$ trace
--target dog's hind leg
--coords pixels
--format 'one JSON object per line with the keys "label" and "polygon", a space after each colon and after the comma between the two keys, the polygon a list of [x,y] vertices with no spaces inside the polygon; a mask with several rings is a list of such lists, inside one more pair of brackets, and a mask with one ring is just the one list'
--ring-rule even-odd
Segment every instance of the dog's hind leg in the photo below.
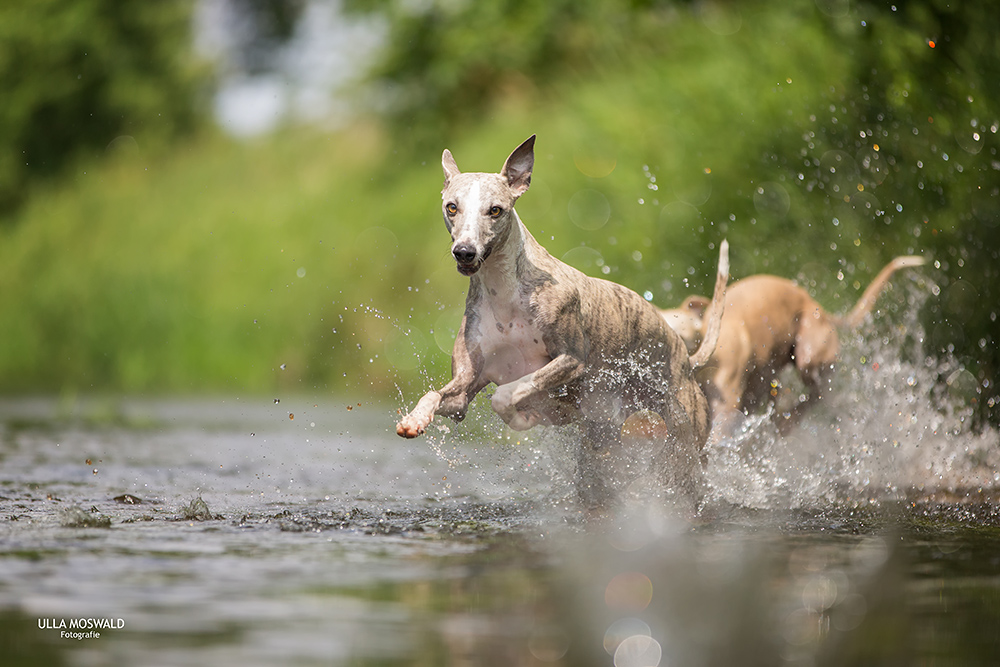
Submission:
{"label": "dog's hind leg", "polygon": [[621,446],[621,427],[608,421],[589,421],[582,424],[580,430],[581,437],[576,453],[576,467],[575,484],[578,503],[583,510],[590,514],[601,514],[609,509],[617,495],[613,471],[613,460]]}
{"label": "dog's hind leg", "polygon": [[[650,434],[659,440],[660,453],[656,460],[659,483],[663,491],[674,493],[674,503],[680,508],[690,502],[692,510],[696,510],[704,493],[703,484],[703,472],[705,461],[705,441],[707,437],[706,429],[693,422],[689,411],[675,398],[671,397],[666,407],[665,423],[662,431]],[[695,435],[696,431],[706,431],[705,435],[699,438]]]}
{"label": "dog's hind leg", "polygon": [[577,493],[580,504],[587,511],[600,513],[631,501],[649,502],[655,499],[668,499],[671,505],[685,512],[695,511],[703,493],[702,482],[702,453],[699,440],[695,435],[696,426],[680,402],[671,397],[667,406],[660,406],[664,414],[648,409],[642,409],[632,414],[620,425],[614,420],[589,422],[584,426],[582,441],[577,454]]}
{"label": "dog's hind leg", "polygon": [[795,367],[806,389],[805,400],[797,402],[784,419],[779,419],[777,425],[781,434],[787,434],[791,427],[798,423],[804,414],[828,393],[836,356],[839,350],[839,341],[834,323],[821,312],[805,316],[801,319],[792,350]]}
{"label": "dog's hind leg", "polygon": [[704,389],[710,405],[712,418],[712,436],[714,440],[729,437],[736,433],[742,423],[745,416],[743,411],[746,407],[743,400],[747,387],[747,375],[743,365],[727,368],[714,369],[714,374],[704,382]]}

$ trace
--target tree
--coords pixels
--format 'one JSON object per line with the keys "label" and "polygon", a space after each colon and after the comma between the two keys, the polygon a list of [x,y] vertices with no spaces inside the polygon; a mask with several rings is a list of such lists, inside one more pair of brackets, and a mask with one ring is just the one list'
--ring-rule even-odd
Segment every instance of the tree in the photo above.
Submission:
{"label": "tree", "polygon": [[0,110],[0,215],[8,213],[24,200],[32,183],[60,174],[78,156],[102,154],[116,138],[125,135],[138,139],[141,147],[163,143],[195,127],[203,73],[194,60],[190,41],[191,3],[123,3],[112,0],[34,0],[30,2],[8,2],[0,5],[0,89],[4,92]]}
{"label": "tree", "polygon": [[389,21],[389,35],[381,58],[374,68],[373,79],[381,88],[382,96],[410,142],[438,142],[456,122],[473,121],[504,96],[516,98],[563,76],[586,73],[603,60],[643,46],[642,39],[655,41],[657,30],[668,17],[673,4],[664,0],[600,0],[592,3],[575,0],[499,0],[491,2],[443,2],[411,3],[388,0],[369,1],[347,0],[348,11],[379,13]]}

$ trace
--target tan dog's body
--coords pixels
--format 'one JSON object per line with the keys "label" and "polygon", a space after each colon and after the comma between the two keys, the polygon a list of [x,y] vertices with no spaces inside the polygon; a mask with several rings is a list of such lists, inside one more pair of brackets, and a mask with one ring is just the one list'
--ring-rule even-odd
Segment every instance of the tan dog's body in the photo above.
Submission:
{"label": "tan dog's body", "polygon": [[[651,459],[684,495],[696,495],[701,473],[701,452],[710,428],[707,400],[694,377],[684,341],[668,327],[651,304],[624,286],[588,276],[552,257],[529,233],[512,206],[528,188],[534,159],[532,136],[510,155],[499,174],[461,173],[447,149],[442,159],[446,180],[442,195],[443,211],[459,273],[471,277],[465,313],[452,353],[452,380],[439,390],[427,392],[397,425],[397,433],[405,438],[421,435],[437,413],[462,420],[473,397],[491,383],[497,384],[491,407],[513,430],[524,430],[540,424],[581,423],[584,437],[578,456],[578,493],[589,507],[607,504],[611,492],[623,485],[614,480],[614,451],[622,450],[622,427],[634,413],[655,413],[659,443]],[[728,256],[723,248],[719,271],[723,291],[728,274]],[[721,312],[713,314],[717,328]]]}
{"label": "tan dog's body", "polygon": [[[727,291],[718,343],[712,358],[700,373],[716,422],[730,427],[740,412],[750,412],[773,397],[773,382],[785,367],[793,364],[809,393],[806,403],[799,404],[797,412],[821,396],[824,382],[828,380],[839,350],[838,328],[856,328],[870,311],[877,297],[895,271],[902,268],[923,265],[924,259],[915,255],[896,258],[881,270],[846,317],[831,316],[803,289],[787,279],[769,275],[756,275],[733,283]],[[681,308],[661,311],[661,315],[681,334],[690,349],[698,346],[704,310],[710,301],[704,297],[688,297]]]}

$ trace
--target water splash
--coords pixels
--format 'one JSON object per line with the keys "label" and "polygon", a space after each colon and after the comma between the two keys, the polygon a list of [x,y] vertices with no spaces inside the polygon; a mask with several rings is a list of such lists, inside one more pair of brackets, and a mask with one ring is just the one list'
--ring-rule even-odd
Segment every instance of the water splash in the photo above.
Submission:
{"label": "water splash", "polygon": [[[954,358],[929,356],[923,346],[925,338],[919,315],[922,305],[937,291],[933,282],[921,276],[897,279],[896,288],[882,299],[891,301],[857,333],[842,333],[840,359],[829,393],[789,434],[780,437],[774,421],[784,417],[780,400],[777,415],[770,413],[749,418],[740,434],[710,447],[707,473],[714,500],[763,509],[818,507],[833,503],[861,505],[890,501],[945,500],[957,502],[1000,488],[1000,452],[995,445],[1000,438],[995,430],[973,431],[970,395],[975,398],[975,380]],[[782,376],[782,386],[797,402],[795,377]]]}
{"label": "water splash", "polygon": [[[788,432],[780,435],[777,427],[791,407],[803,399],[804,389],[793,371],[780,376],[780,401],[767,412],[748,418],[739,434],[707,446],[706,501],[759,509],[797,509],[873,505],[886,501],[904,502],[976,500],[976,495],[1000,493],[1000,437],[995,429],[973,430],[971,400],[977,400],[978,382],[952,356],[932,356],[924,349],[925,333],[919,316],[924,305],[941,291],[924,273],[901,274],[881,298],[873,316],[856,332],[841,332],[841,350],[829,393]],[[580,430],[574,426],[539,428],[523,434],[510,431],[490,409],[488,390],[474,400],[466,420],[458,427],[446,419],[436,418],[425,437],[429,448],[452,468],[473,468],[486,488],[514,475],[535,478],[521,486],[541,488],[545,503],[565,508],[574,496]],[[605,380],[625,390],[624,378],[651,377],[647,362],[623,360],[608,372]]]}

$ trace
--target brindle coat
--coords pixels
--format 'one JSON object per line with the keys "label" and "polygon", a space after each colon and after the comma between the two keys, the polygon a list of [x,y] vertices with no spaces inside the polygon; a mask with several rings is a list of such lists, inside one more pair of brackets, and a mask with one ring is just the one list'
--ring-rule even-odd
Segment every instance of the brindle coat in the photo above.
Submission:
{"label": "brindle coat", "polygon": [[[461,421],[474,395],[491,383],[497,384],[491,406],[512,429],[525,430],[537,425],[581,424],[584,438],[578,458],[578,491],[588,506],[605,505],[611,494],[633,481],[635,467],[653,470],[662,483],[693,498],[696,494],[701,472],[701,453],[711,425],[707,400],[693,377],[686,346],[650,303],[624,286],[586,275],[551,256],[532,236],[514,211],[514,203],[529,187],[534,158],[534,135],[511,153],[499,174],[461,173],[448,149],[444,151],[442,163],[446,179],[442,193],[442,210],[459,272],[470,277],[465,313],[453,350],[452,380],[439,390],[429,392],[397,424],[398,435],[411,438],[422,434],[436,413]],[[656,442],[641,453],[635,437],[622,439],[622,426],[635,412],[650,416],[639,430]]]}

